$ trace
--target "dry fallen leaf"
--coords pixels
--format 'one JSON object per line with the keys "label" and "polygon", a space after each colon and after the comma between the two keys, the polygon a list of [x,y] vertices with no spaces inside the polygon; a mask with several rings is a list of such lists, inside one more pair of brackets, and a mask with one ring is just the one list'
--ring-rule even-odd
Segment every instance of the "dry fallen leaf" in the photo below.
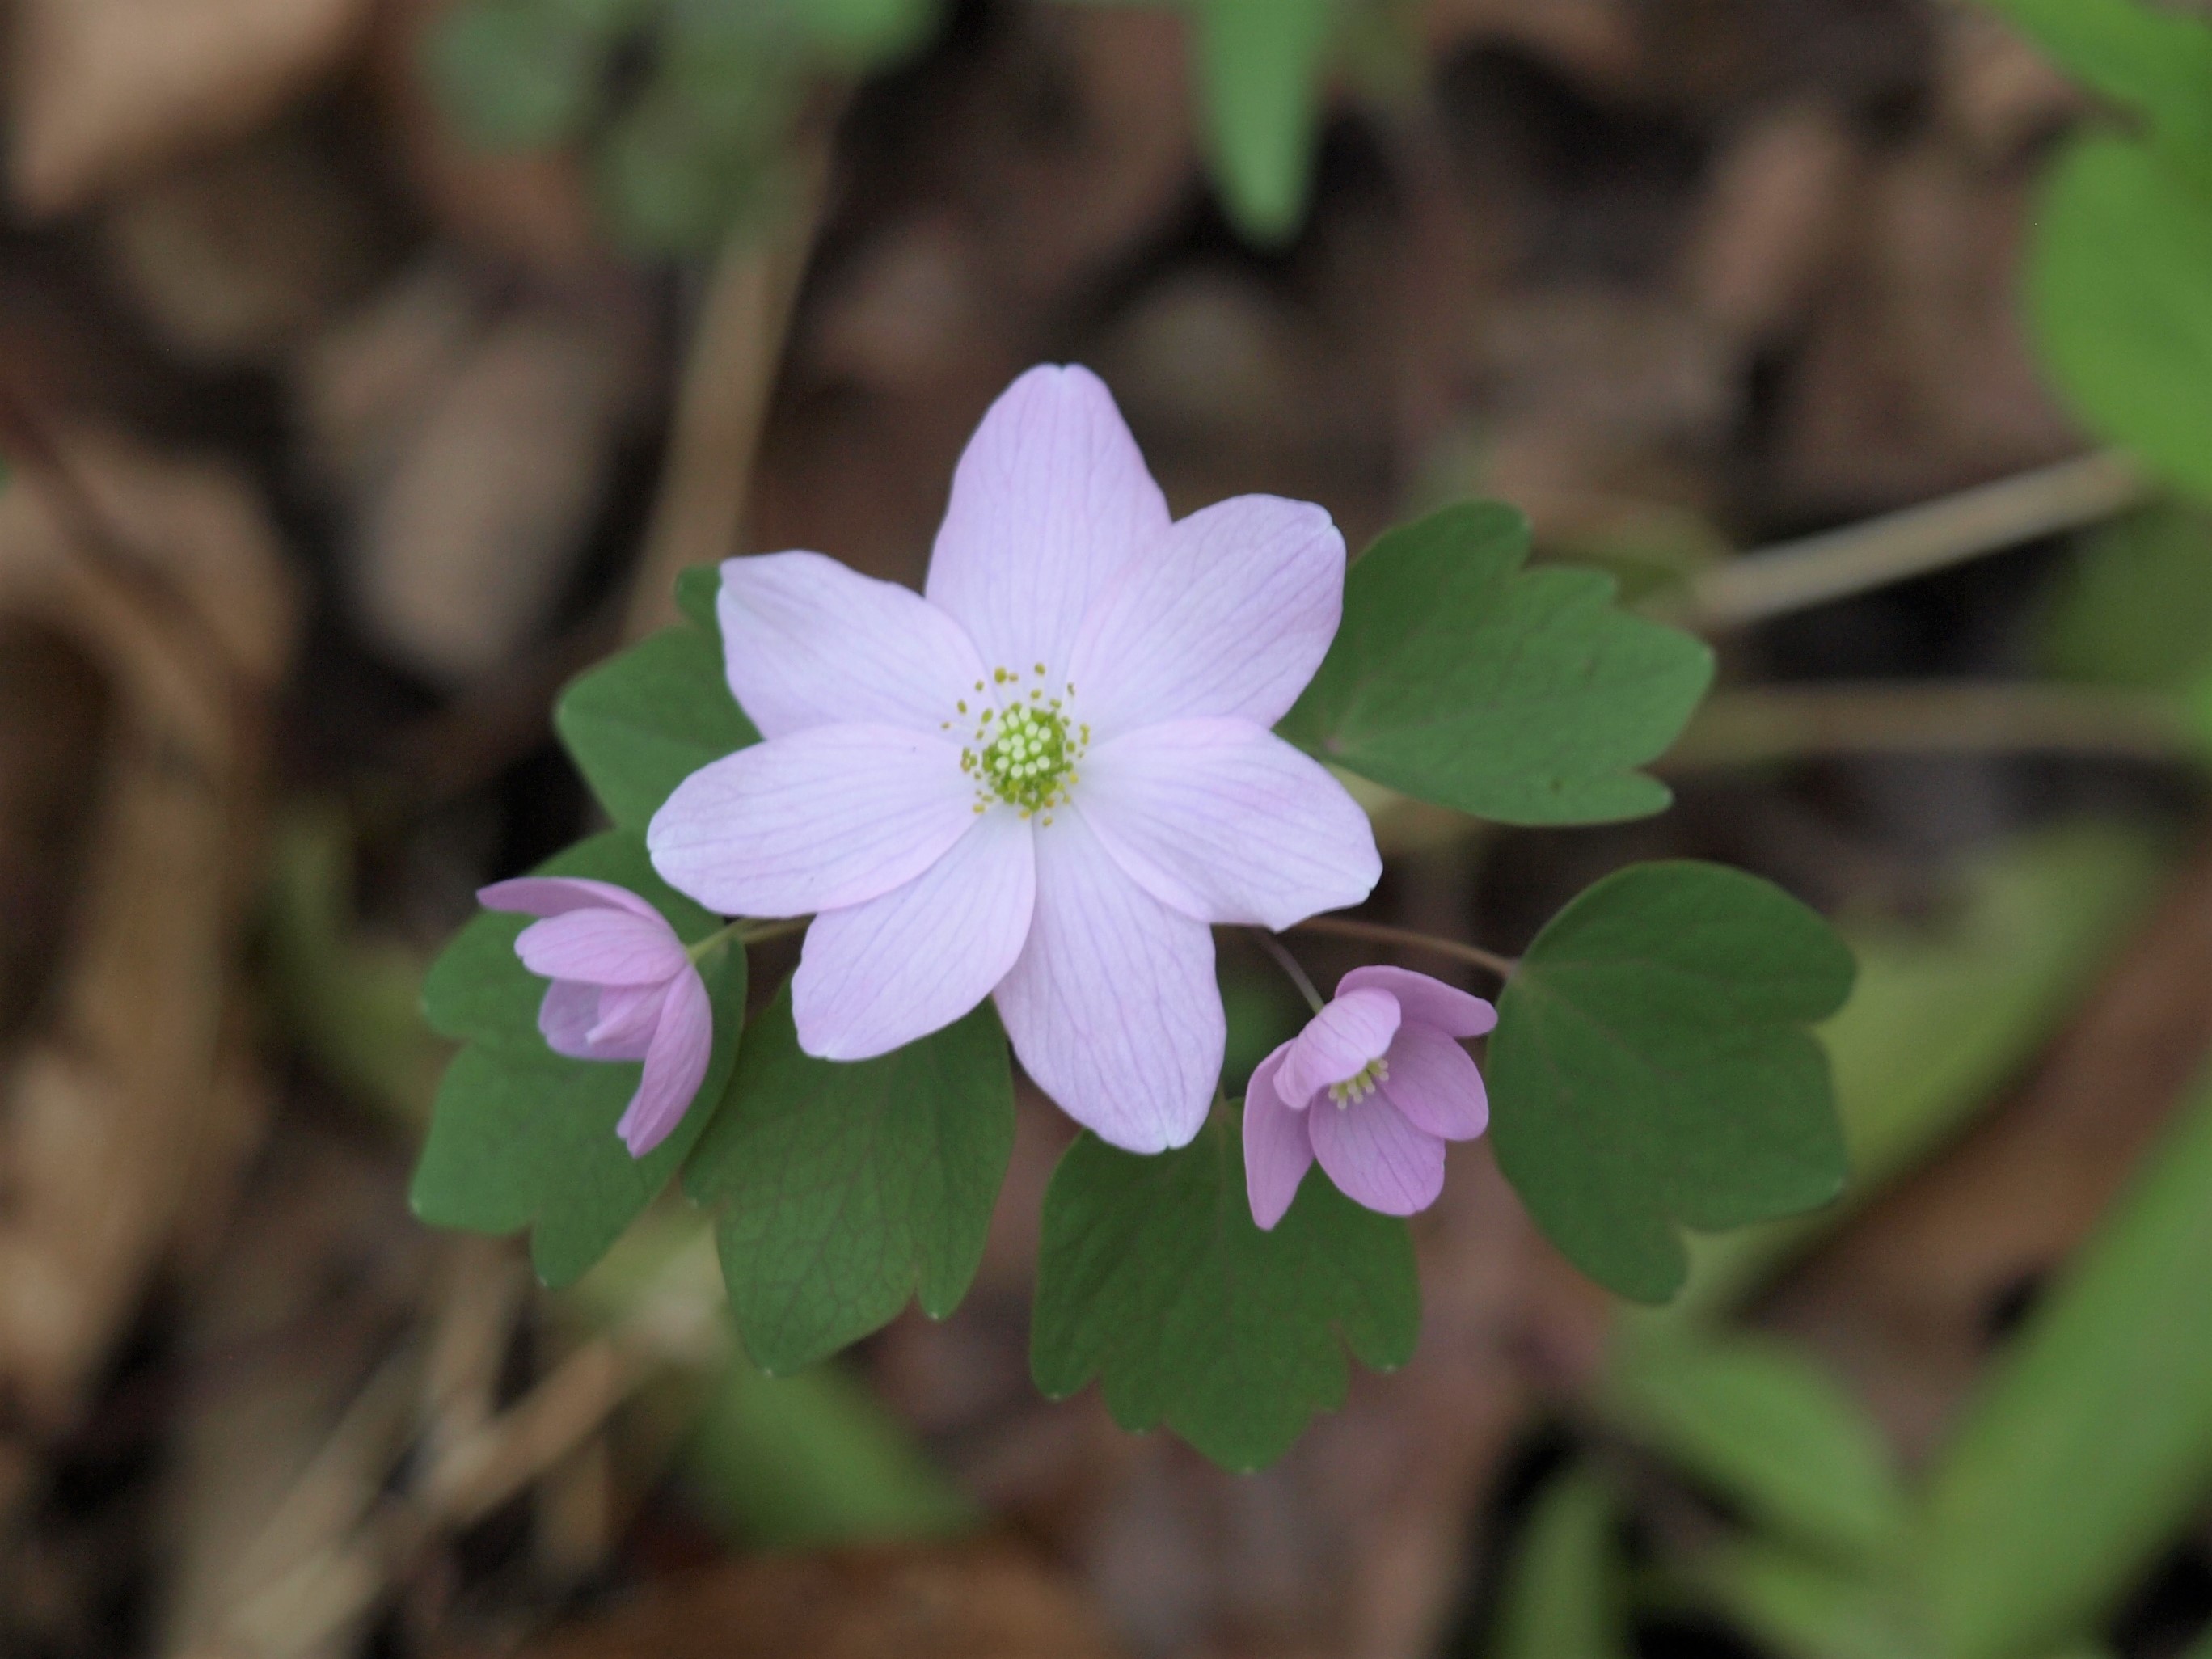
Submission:
{"label": "dry fallen leaf", "polygon": [[9,179],[15,203],[35,218],[70,212],[129,179],[214,143],[252,131],[340,62],[368,19],[374,0],[18,0],[11,47],[12,102]]}

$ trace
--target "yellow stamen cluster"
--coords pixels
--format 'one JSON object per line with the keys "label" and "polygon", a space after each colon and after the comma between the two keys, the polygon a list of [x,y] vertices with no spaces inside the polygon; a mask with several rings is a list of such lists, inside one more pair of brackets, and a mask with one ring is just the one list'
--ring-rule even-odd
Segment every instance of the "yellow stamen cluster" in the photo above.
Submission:
{"label": "yellow stamen cluster", "polygon": [[1379,1056],[1370,1061],[1352,1078],[1329,1085],[1328,1091],[1330,1098],[1340,1109],[1354,1101],[1364,1100],[1376,1092],[1379,1085],[1387,1079],[1389,1069],[1387,1059]]}
{"label": "yellow stamen cluster", "polygon": [[[982,706],[970,744],[961,750],[961,767],[976,783],[975,812],[981,814],[996,800],[1015,806],[1024,819],[1041,813],[1042,824],[1052,823],[1051,810],[1066,803],[1068,787],[1078,781],[1075,767],[1091,741],[1089,726],[1074,721],[1067,706],[1075,687],[1066,684],[1064,696],[1046,696],[1044,664],[1033,669],[1037,684],[1023,691],[1024,672],[996,667],[990,687],[980,680],[974,688]],[[960,716],[969,715],[969,703],[964,699],[957,705]],[[994,705],[994,695],[1006,698],[1003,710]]]}

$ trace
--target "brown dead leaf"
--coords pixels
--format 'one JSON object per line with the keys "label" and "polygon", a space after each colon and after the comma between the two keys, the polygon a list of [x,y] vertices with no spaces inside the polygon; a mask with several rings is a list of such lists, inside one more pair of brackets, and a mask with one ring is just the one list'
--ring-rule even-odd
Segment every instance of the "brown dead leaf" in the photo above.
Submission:
{"label": "brown dead leaf", "polygon": [[[220,471],[155,459],[110,437],[76,436],[58,445],[82,520],[58,514],[52,477],[30,469],[0,497],[0,611],[69,641],[97,673],[112,708],[105,747],[73,761],[98,781],[80,872],[41,1019],[0,1065],[0,1182],[10,1200],[0,1218],[0,1390],[34,1433],[63,1431],[84,1403],[83,1393],[184,1226],[204,1224],[202,1204],[227,1192],[252,1136],[256,1100],[233,1006],[233,974],[257,836],[263,741],[252,712],[283,665],[290,636],[289,592],[270,534],[245,488]],[[81,538],[94,520],[105,547],[96,556]]]}
{"label": "brown dead leaf", "polygon": [[374,0],[20,0],[15,16],[9,176],[15,201],[34,218],[70,212],[134,176],[258,127],[342,60],[367,21]]}

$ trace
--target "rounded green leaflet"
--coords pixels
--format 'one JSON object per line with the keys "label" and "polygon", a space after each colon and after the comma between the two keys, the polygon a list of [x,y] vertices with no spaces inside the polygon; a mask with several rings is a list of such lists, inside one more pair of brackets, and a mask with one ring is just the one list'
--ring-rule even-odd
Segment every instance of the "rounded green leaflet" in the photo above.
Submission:
{"label": "rounded green leaflet", "polygon": [[[521,967],[513,946],[530,917],[486,912],[465,925],[435,963],[425,987],[426,1010],[434,1030],[465,1042],[441,1083],[431,1127],[410,1189],[415,1212],[429,1224],[501,1235],[530,1228],[533,1265],[548,1285],[570,1284],[589,1269],[667,1183],[706,1127],[735,1061],[744,1006],[746,965],[744,947],[732,939],[707,952],[698,965],[717,1017],[714,1052],[694,1104],[670,1139],[643,1159],[632,1160],[613,1127],[638,1085],[639,1065],[567,1060],[548,1048],[536,1024],[548,982]],[[718,931],[721,922],[659,882],[636,835],[617,830],[571,848],[532,873],[588,877],[627,887],[653,903],[685,941],[695,944]]]}
{"label": "rounded green leaflet", "polygon": [[1846,1179],[1846,1154],[1826,1054],[1809,1028],[1845,1001],[1856,971],[1849,951],[1825,920],[1766,881],[1723,866],[1683,861],[1635,866],[1600,881],[1568,905],[1542,932],[1502,993],[1486,1067],[1492,1109],[1491,1136],[1501,1167],[1546,1233],[1583,1272],[1635,1300],[1664,1301],[1680,1287],[1688,1267],[1680,1228],[1714,1231],[1801,1212],[1834,1199]]}
{"label": "rounded green leaflet", "polygon": [[761,739],[729,690],[714,606],[720,578],[714,566],[699,566],[683,571],[676,582],[680,620],[594,665],[567,685],[556,705],[554,723],[562,744],[611,818],[620,826],[642,830],[670,793],[693,771]]}
{"label": "rounded green leaflet", "polygon": [[816,1060],[799,1048],[788,984],[756,1021],[713,1124],[684,1169],[684,1190],[696,1202],[718,1207],[718,1245],[732,1312],[748,1356],[764,1370],[784,1375],[819,1360],[890,1322],[914,1297],[931,1317],[945,1317],[961,1301],[980,1262],[992,1212],[1012,1152],[1015,1105],[1006,1042],[988,1003],[944,1030],[878,1058],[844,1063]]}
{"label": "rounded green leaflet", "polygon": [[1316,757],[1421,799],[1498,822],[1523,824],[1594,823],[1652,814],[1669,804],[1668,790],[1638,770],[1673,744],[1710,685],[1713,653],[1691,635],[1620,610],[1613,580],[1594,571],[1554,567],[1527,570],[1529,526],[1519,512],[1494,501],[1459,504],[1385,533],[1352,566],[1346,579],[1342,624],[1321,670],[1278,729]]}
{"label": "rounded green leaflet", "polygon": [[1411,1358],[1419,1328],[1419,1288],[1406,1222],[1366,1211],[1338,1193],[1318,1170],[1310,1170],[1289,1212],[1273,1231],[1261,1231],[1249,1212],[1237,1118],[1219,1107],[1188,1146],[1148,1158],[1121,1152],[1085,1133],[1066,1153],[1047,1192],[1031,1343],[1031,1370],[1041,1390],[1058,1399],[1097,1377],[1115,1421],[1133,1432],[1164,1424],[1217,1463],[1237,1471],[1262,1468],[1288,1450],[1315,1412],[1340,1407],[1350,1380],[1345,1349],[1374,1368],[1395,1368]]}

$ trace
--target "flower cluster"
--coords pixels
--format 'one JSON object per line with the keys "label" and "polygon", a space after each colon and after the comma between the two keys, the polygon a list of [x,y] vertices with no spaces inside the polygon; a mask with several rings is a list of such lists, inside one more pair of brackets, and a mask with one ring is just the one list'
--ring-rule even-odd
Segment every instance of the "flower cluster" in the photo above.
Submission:
{"label": "flower cluster", "polygon": [[[1341,617],[1345,544],[1322,508],[1266,495],[1241,496],[1175,520],[1103,385],[1083,368],[1045,367],[1022,376],[989,410],[958,465],[923,592],[863,577],[812,551],[728,560],[716,603],[730,690],[764,739],[693,773],[653,817],[647,840],[655,870],[673,888],[724,916],[810,918],[792,994],[800,1047],[831,1061],[879,1056],[944,1028],[991,998],[1024,1069],[1072,1117],[1114,1146],[1147,1154],[1185,1145],[1203,1125],[1219,1083],[1226,1030],[1210,929],[1228,923],[1276,930],[1367,898],[1382,869],[1366,816],[1331,774],[1272,732],[1322,664]],[[1434,1200],[1446,1140],[1480,1133],[1486,1116],[1480,1079],[1456,1039],[1489,1029],[1489,1005],[1403,969],[1358,970],[1303,1035],[1269,1057],[1249,1090],[1245,1127],[1255,1217],[1273,1226],[1316,1157],[1344,1191],[1370,1207],[1402,1214]],[[680,943],[642,900],[592,883],[532,881],[487,889],[484,902],[544,916],[518,944],[526,965],[553,980],[541,1026],[560,1053],[647,1064],[623,1134],[635,1152],[667,1134],[703,1074],[710,1035],[703,992]]]}

